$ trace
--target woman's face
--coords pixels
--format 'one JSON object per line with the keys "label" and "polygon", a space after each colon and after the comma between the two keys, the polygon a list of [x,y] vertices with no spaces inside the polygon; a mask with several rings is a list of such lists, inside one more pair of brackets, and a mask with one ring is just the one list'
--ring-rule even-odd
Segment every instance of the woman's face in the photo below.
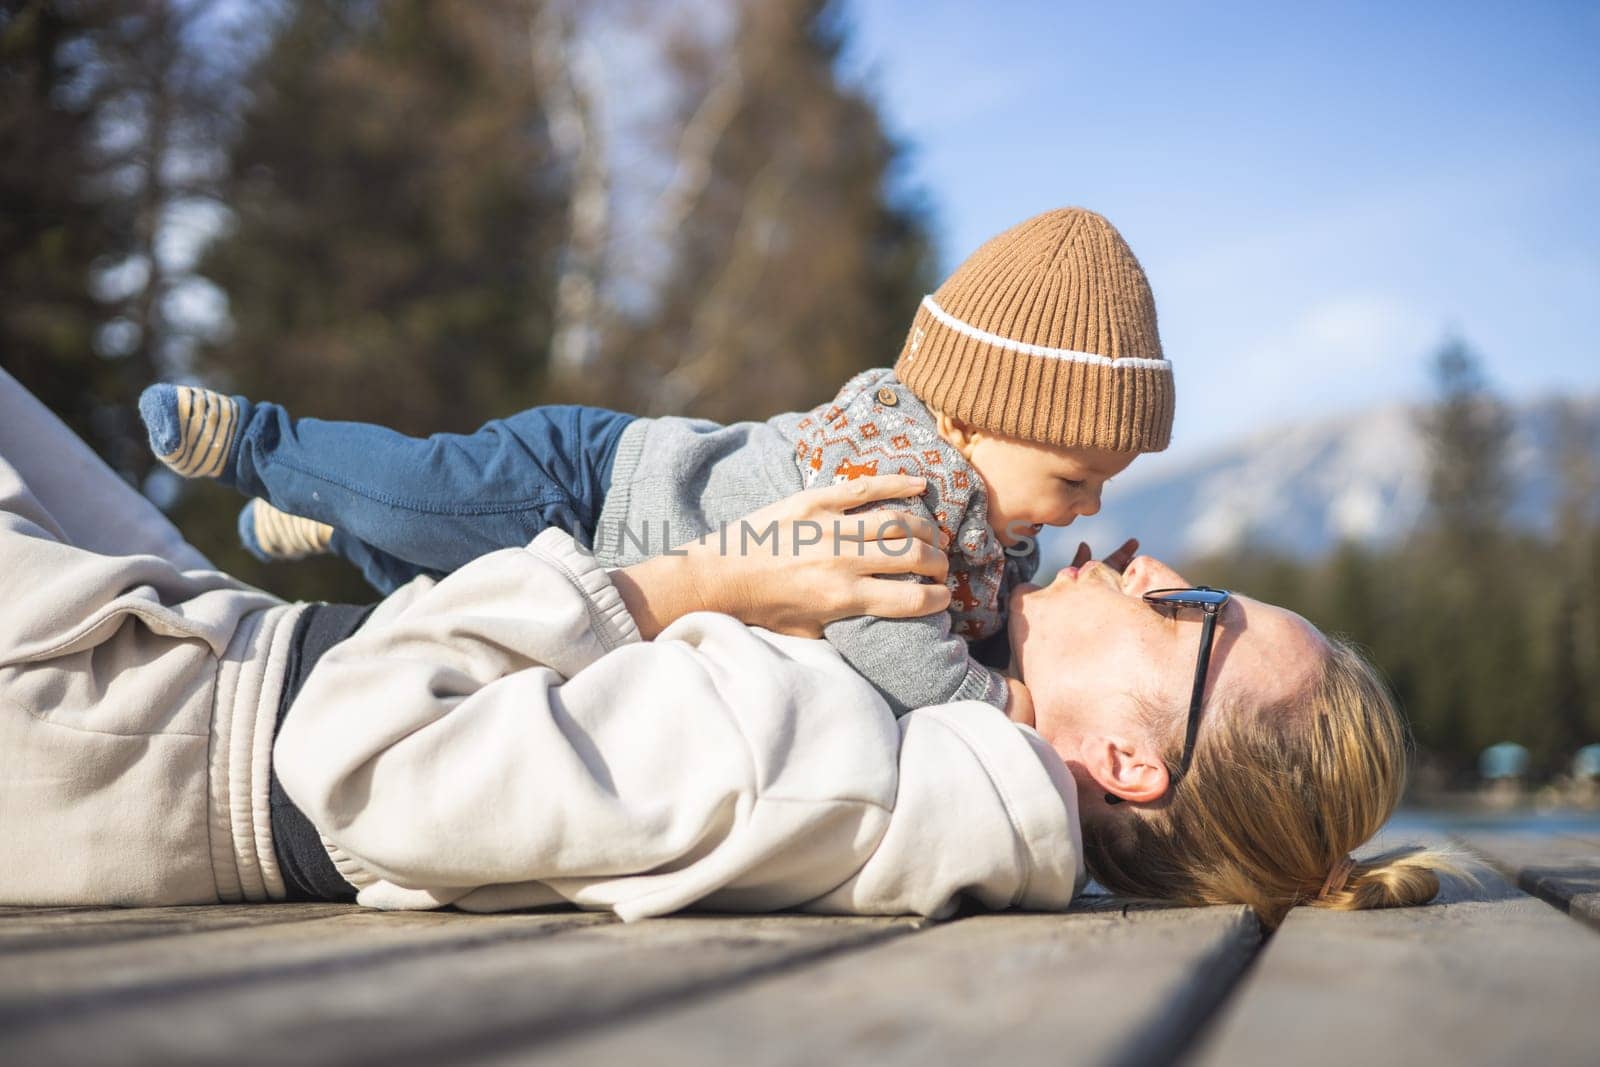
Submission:
{"label": "woman's face", "polygon": [[[1147,606],[1141,595],[1152,589],[1188,586],[1192,583],[1156,559],[1141,555],[1120,574],[1100,562],[1062,570],[1048,586],[1021,585],[1010,600],[1010,636],[1014,666],[1031,692],[1039,731],[1061,750],[1074,731],[1110,729],[1139,722],[1140,697],[1162,708],[1188,709],[1200,639],[1201,615],[1196,611],[1178,611],[1174,617]],[[1234,701],[1258,707],[1291,700],[1309,686],[1325,654],[1325,640],[1316,629],[1292,611],[1236,595],[1220,612],[1201,715],[1200,737],[1206,736],[1209,709]]]}

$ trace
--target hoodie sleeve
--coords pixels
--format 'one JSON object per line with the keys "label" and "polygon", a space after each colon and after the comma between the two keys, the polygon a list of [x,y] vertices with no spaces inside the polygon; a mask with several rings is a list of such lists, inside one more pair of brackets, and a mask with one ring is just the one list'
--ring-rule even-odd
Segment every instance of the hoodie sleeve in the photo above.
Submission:
{"label": "hoodie sleeve", "polygon": [[278,777],[324,838],[365,905],[496,910],[564,900],[634,919],[692,906],[762,912],[805,906],[824,912],[941,914],[964,891],[992,904],[1051,907],[1072,897],[1077,853],[1070,778],[1062,786],[1024,733],[991,708],[975,702],[919,711],[897,722],[881,698],[826,642],[774,635],[712,612],[685,616],[650,643],[641,642],[606,572],[559,531],[546,531],[529,547],[484,556],[434,585],[423,580],[393,597],[358,633],[322,657],[286,718],[276,746]]}
{"label": "hoodie sleeve", "polygon": [[752,907],[790,907],[846,880],[882,834],[895,797],[895,725],[875,693],[822,642],[780,640],[728,617],[704,612],[678,620],[653,642],[643,644],[606,572],[559,531],[546,531],[529,547],[484,556],[439,582],[415,584],[319,661],[287,717],[276,744],[277,770],[289,795],[319,830],[363,902],[380,906],[511,906],[554,897],[634,918],[676,910],[721,891],[744,891]]}

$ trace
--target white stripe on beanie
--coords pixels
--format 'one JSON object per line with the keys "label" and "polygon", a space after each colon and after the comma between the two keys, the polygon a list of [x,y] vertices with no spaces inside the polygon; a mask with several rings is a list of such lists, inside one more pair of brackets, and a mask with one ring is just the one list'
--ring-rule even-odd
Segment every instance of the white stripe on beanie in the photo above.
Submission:
{"label": "white stripe on beanie", "polygon": [[981,329],[953,316],[940,307],[931,294],[923,298],[922,304],[941,324],[975,340],[1026,355],[1111,367],[1115,369],[1139,369],[1170,370],[1170,361],[1164,358],[1128,357],[1110,357],[1099,354],[1032,344],[1007,338]]}

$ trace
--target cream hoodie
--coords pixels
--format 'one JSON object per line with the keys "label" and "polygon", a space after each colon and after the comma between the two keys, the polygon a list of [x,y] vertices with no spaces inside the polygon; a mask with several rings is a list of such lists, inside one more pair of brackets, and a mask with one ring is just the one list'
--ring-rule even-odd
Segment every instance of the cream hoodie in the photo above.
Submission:
{"label": "cream hoodie", "polygon": [[0,904],[53,905],[107,904],[158,905],[269,900],[285,896],[271,841],[268,772],[276,709],[299,611],[212,568],[151,504],[115,474],[16,381],[0,369]]}
{"label": "cream hoodie", "polygon": [[487,555],[437,583],[421,579],[387,600],[357,634],[325,654],[297,699],[275,743],[276,770],[288,793],[319,829],[362,903],[378,907],[496,910],[566,901],[636,919],[690,907],[745,911],[792,909],[839,913],[944,915],[964,893],[992,908],[1065,909],[1084,880],[1074,784],[1065,766],[1037,734],[975,700],[918,709],[897,721],[874,690],[825,642],[779,636],[710,612],[687,616],[644,643],[605,570],[561,531],[549,530],[527,547]]}

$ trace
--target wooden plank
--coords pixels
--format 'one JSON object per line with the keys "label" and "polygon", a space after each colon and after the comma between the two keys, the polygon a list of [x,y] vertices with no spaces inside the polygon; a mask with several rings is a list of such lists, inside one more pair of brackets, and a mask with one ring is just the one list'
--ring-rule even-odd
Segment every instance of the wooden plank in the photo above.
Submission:
{"label": "wooden plank", "polygon": [[265,904],[78,910],[35,909],[31,914],[14,914],[0,925],[0,961],[13,952],[92,944],[107,944],[119,941],[315,919],[360,910],[356,905],[317,903]]}
{"label": "wooden plank", "polygon": [[1577,836],[1536,835],[1475,831],[1456,834],[1462,844],[1482,856],[1525,891],[1592,925],[1600,927],[1600,842]]}
{"label": "wooden plank", "polygon": [[110,910],[99,906],[40,906],[18,905],[0,905],[0,922],[19,917],[26,918],[44,914],[63,913],[69,912],[79,914],[85,914],[95,911]]}
{"label": "wooden plank", "polygon": [[921,934],[792,971],[628,1023],[610,1025],[542,1048],[508,1047],[491,1059],[517,1063],[699,1065],[711,1063],[916,1065],[967,1064],[1151,1063],[1171,1058],[1244,968],[1260,937],[1257,922],[1244,908],[1124,910],[1120,908],[1059,916],[985,916],[959,920]]}
{"label": "wooden plank", "polygon": [[[473,1051],[529,1043],[735,983],[761,973],[920,928],[915,920],[853,920],[822,917],[679,918],[624,925],[589,916],[474,916],[415,913],[406,916],[371,914],[275,927],[134,942],[82,954],[81,969],[64,969],[62,959],[78,949],[36,954],[48,971],[34,981],[57,991],[54,996],[36,995],[8,1015],[0,1000],[0,1062],[320,1063],[371,1062],[454,1062]],[[153,984],[138,977],[153,966],[163,977]],[[110,969],[109,983],[95,983],[94,968]],[[384,927],[398,920],[400,932],[384,938]]]}
{"label": "wooden plank", "polygon": [[1298,1065],[1386,1063],[1593,1065],[1600,1045],[1600,1013],[1595,1010],[1600,983],[1600,936],[1485,870],[1482,888],[1449,887],[1440,901],[1424,907],[1358,912],[1297,908],[1275,934],[1201,1046],[1195,1060],[1200,1064],[1289,1063]]}
{"label": "wooden plank", "polygon": [[179,936],[8,951],[0,975],[0,1023],[58,1012],[81,1012],[124,1001],[144,1003],[195,988],[213,989],[265,980],[296,978],[366,958],[411,957],[459,950],[500,938],[539,938],[582,924],[607,921],[603,916],[567,912],[514,915],[499,919],[446,912],[388,912],[341,908],[338,914],[292,922],[249,925],[193,932]]}

